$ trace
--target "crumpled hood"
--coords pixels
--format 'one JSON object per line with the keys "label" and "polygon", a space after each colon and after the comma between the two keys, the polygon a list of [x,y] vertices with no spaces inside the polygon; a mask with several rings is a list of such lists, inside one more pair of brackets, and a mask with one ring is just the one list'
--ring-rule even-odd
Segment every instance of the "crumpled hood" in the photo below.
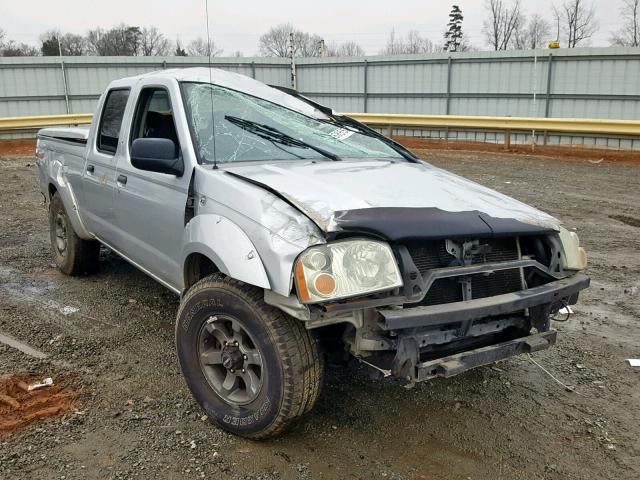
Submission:
{"label": "crumpled hood", "polygon": [[[325,232],[341,231],[341,218],[354,211],[366,213],[383,211],[390,212],[394,209],[405,211],[420,209],[438,212],[439,217],[450,213],[469,212],[482,217],[485,224],[487,218],[499,219],[495,222],[505,224],[501,219],[514,220],[521,224],[549,230],[558,230],[560,222],[553,217],[514,199],[459,176],[424,163],[410,163],[402,161],[372,160],[346,160],[338,162],[284,162],[276,164],[225,166],[225,171],[278,193],[314,221]],[[464,217],[457,215],[458,219],[464,222]]]}

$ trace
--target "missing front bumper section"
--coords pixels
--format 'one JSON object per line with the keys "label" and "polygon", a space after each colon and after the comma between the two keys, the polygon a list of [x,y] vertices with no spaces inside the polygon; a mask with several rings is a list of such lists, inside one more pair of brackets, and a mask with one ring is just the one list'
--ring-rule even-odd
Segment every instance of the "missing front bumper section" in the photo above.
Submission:
{"label": "missing front bumper section", "polygon": [[414,381],[418,382],[427,380],[437,377],[450,377],[476,367],[493,363],[519,354],[530,353],[546,349],[555,344],[557,332],[552,330],[480,348],[417,364],[415,368]]}

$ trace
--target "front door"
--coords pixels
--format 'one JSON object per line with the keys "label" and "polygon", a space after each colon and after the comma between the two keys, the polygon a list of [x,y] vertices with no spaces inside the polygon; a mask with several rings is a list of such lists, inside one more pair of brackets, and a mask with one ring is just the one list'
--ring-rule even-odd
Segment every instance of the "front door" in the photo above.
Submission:
{"label": "front door", "polygon": [[[118,160],[116,175],[115,210],[120,246],[129,258],[162,281],[178,288],[182,282],[182,268],[180,263],[184,229],[185,213],[191,170],[185,164],[185,172],[180,178],[174,175],[140,170],[132,166],[128,152]],[[136,138],[169,138],[175,143],[177,155],[182,155],[181,144],[186,144],[187,138],[179,138],[174,119],[174,110],[171,105],[179,100],[172,98],[168,86],[144,87],[140,92],[132,119],[128,142],[128,148]]]}

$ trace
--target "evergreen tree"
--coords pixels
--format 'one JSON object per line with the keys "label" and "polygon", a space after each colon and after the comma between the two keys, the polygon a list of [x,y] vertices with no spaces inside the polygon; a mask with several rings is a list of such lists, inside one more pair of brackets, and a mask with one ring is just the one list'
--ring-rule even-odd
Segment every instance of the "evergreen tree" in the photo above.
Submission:
{"label": "evergreen tree", "polygon": [[186,50],[182,47],[179,39],[176,40],[176,45],[174,55],[177,56],[187,56],[187,54]]}
{"label": "evergreen tree", "polygon": [[460,51],[461,47],[463,44],[462,40],[463,34],[461,25],[463,20],[462,12],[458,5],[453,5],[449,17],[449,22],[447,25],[448,29],[444,34],[445,41],[444,50],[452,52]]}

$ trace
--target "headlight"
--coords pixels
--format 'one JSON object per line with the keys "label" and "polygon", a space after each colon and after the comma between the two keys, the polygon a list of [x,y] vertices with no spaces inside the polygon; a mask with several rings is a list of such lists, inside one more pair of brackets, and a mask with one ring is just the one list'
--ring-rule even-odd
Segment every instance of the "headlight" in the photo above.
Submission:
{"label": "headlight", "polygon": [[295,278],[298,295],[302,303],[314,303],[388,290],[399,287],[403,285],[398,267],[391,249],[386,243],[370,240],[345,240],[310,248],[301,254],[295,265]]}
{"label": "headlight", "polygon": [[580,247],[579,239],[577,234],[568,230],[561,226],[559,234],[565,255],[565,263],[564,268],[570,270],[581,270],[587,267],[587,256],[584,248]]}

